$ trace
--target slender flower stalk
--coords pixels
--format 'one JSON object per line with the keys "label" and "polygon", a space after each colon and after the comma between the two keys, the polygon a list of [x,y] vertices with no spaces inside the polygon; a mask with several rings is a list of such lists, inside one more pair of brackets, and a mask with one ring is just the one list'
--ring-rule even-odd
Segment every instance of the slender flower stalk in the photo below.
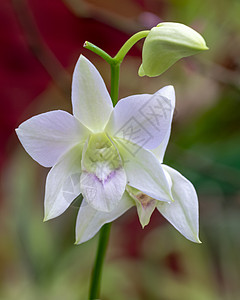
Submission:
{"label": "slender flower stalk", "polygon": [[111,65],[113,64],[113,58],[107,53],[103,50],[97,46],[87,41],[86,41],[83,46],[85,48],[92,51],[93,52],[101,57],[108,63]]}
{"label": "slender flower stalk", "polygon": [[104,260],[106,254],[109,237],[111,228],[111,223],[107,223],[101,228],[99,236],[99,241],[98,245],[97,252],[93,269],[91,279],[89,295],[89,300],[98,299],[99,299],[100,295],[100,291],[101,279],[102,271]]}
{"label": "slender flower stalk", "polygon": [[128,52],[132,47],[135,44],[140,40],[143,38],[146,38],[150,31],[151,30],[144,30],[146,31],[142,31],[138,32],[129,38],[124,44],[118,52],[116,56],[113,58],[115,62],[120,63],[121,63]]}
{"label": "slender flower stalk", "polygon": [[111,64],[111,97],[113,104],[114,107],[117,104],[119,91],[119,78],[120,68],[120,64],[114,65],[116,64]]}

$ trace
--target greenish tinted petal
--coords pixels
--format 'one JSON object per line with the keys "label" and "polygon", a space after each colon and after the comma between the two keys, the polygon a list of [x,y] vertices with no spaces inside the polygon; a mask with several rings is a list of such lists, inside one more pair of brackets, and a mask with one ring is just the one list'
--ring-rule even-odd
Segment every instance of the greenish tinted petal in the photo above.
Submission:
{"label": "greenish tinted petal", "polygon": [[158,201],[142,192],[141,191],[129,186],[126,187],[128,188],[126,188],[130,196],[132,197],[136,204],[138,216],[139,216],[139,220],[143,228],[149,223],[151,216],[156,207]]}
{"label": "greenish tinted petal", "polygon": [[193,55],[209,48],[206,45],[205,41],[201,35],[197,32],[191,28],[183,24],[170,22],[163,22],[156,27],[152,28],[150,32],[145,40],[143,47],[142,58],[142,64],[139,69],[139,76],[143,76],[146,75],[150,77],[157,76],[161,74],[165,71],[181,58]]}

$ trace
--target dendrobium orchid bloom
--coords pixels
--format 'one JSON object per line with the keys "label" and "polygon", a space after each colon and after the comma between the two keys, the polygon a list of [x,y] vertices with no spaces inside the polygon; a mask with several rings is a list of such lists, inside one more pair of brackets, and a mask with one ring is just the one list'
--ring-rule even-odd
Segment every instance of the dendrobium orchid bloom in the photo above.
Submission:
{"label": "dendrobium orchid bloom", "polygon": [[148,224],[152,212],[156,208],[187,238],[198,243],[198,202],[196,193],[191,183],[176,171],[162,164],[164,153],[169,139],[175,100],[174,90],[172,86],[166,86],[152,95],[146,94],[129,96],[120,100],[114,108],[110,97],[101,75],[90,61],[81,55],[74,70],[72,86],[72,97],[73,115],[61,110],[52,111],[35,116],[22,123],[16,131],[23,146],[32,158],[45,167],[52,167],[47,177],[45,195],[45,221],[54,218],[62,214],[78,195],[83,194],[83,200],[78,213],[76,228],[76,243],[79,244],[92,238],[105,223],[110,222],[117,218],[131,207],[136,205],[140,221],[143,227]]}

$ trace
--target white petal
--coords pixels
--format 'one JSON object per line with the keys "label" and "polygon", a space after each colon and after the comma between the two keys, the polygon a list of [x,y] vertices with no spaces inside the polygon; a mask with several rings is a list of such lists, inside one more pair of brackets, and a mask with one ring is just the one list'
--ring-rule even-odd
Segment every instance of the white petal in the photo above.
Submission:
{"label": "white petal", "polygon": [[45,212],[45,221],[56,217],[63,213],[69,206],[74,199],[81,193],[80,186],[81,165],[81,161],[82,151],[83,145],[77,145],[65,154],[56,165],[52,168],[48,174],[46,182],[45,200],[44,204]]}
{"label": "white petal", "polygon": [[50,167],[54,165],[62,155],[75,145],[85,138],[89,131],[72,115],[64,111],[59,110],[57,111],[52,111],[35,116],[22,123],[16,131],[19,139],[23,146],[30,156],[40,164],[46,167]]}
{"label": "white petal", "polygon": [[135,188],[140,190],[144,193],[157,200],[171,202],[172,198],[169,184],[166,177],[161,165],[158,160],[151,151],[135,146],[131,142],[126,143],[125,141],[120,139],[116,139],[117,147],[121,156],[122,156],[124,164],[124,168],[127,175],[127,184]]}
{"label": "white petal", "polygon": [[169,86],[165,87],[161,90],[164,97],[165,97],[171,100],[171,107],[174,109],[172,109],[170,125],[168,131],[163,140],[158,147],[152,150],[154,154],[158,157],[161,163],[163,162],[164,155],[169,141],[171,130],[171,126],[173,115],[174,110],[175,106],[175,94],[174,89],[169,88],[167,87]]}
{"label": "white petal", "polygon": [[110,212],[116,207],[120,200],[124,192],[126,184],[126,175],[123,168],[121,168],[111,172],[109,176],[105,181],[101,181],[95,174],[83,171],[80,179],[82,192],[88,203],[94,208],[100,211],[105,212]]}
{"label": "white petal", "polygon": [[87,241],[93,237],[100,229],[105,223],[109,223],[116,219],[124,213],[134,205],[134,203],[128,194],[125,191],[122,198],[117,207],[113,211],[109,212],[103,212],[93,209],[84,199],[78,213],[76,228],[76,245]]}
{"label": "white petal", "polygon": [[106,129],[111,136],[122,138],[147,149],[152,149],[157,147],[163,140],[166,135],[169,131],[171,124],[172,116],[174,108],[171,104],[175,101],[174,88],[171,86],[167,86],[152,95],[147,94],[130,96],[120,100],[115,107]]}
{"label": "white petal", "polygon": [[122,165],[121,158],[117,150],[108,137],[104,133],[91,136],[88,143],[85,145],[82,158],[82,164],[81,187],[82,193],[87,202],[95,209],[106,212],[113,210],[121,199],[126,187],[126,175]]}
{"label": "white petal", "polygon": [[164,171],[170,175],[172,182],[172,194],[175,201],[169,204],[167,203],[162,203],[158,202],[157,207],[161,214],[182,234],[188,239],[194,242],[200,243],[199,236],[198,238],[199,228],[198,203],[198,198],[195,189],[190,181],[189,181],[178,172],[175,170],[163,164]]}
{"label": "white petal", "polygon": [[73,74],[72,89],[72,97],[73,113],[83,124],[94,132],[101,132],[104,128],[109,119],[109,117],[113,109],[112,103],[111,99],[104,82],[100,74],[93,64],[81,54],[80,57],[76,64],[75,69]]}

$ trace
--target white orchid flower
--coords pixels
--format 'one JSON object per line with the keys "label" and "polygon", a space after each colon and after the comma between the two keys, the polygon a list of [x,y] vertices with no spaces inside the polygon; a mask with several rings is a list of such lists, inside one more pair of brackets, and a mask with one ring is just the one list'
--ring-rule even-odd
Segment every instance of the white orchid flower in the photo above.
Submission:
{"label": "white orchid flower", "polygon": [[[170,133],[171,124],[175,100],[174,90],[172,86],[165,87],[152,95],[147,94],[130,96],[120,100],[114,108],[107,89],[101,76],[95,67],[81,54],[74,71],[72,86],[72,97],[73,115],[61,110],[47,112],[33,117],[22,123],[16,131],[23,146],[32,158],[45,167],[52,167],[47,177],[45,195],[45,221],[54,218],[62,214],[78,195],[83,194],[83,201],[79,210],[76,227],[76,243],[81,243],[88,240],[96,234],[103,224],[110,222],[120,216],[133,205],[137,205],[140,220],[143,226],[147,224],[154,206],[149,204],[154,199],[155,207],[184,235],[191,240],[198,241],[198,205],[195,191],[191,184],[177,172],[161,164]],[[138,190],[152,200],[141,202]]]}
{"label": "white orchid flower", "polygon": [[[156,199],[151,191],[144,190],[140,185],[137,187],[128,183],[126,190],[118,206],[110,213],[106,213],[98,211],[93,208],[84,201],[84,205],[80,207],[77,219],[76,230],[76,243],[79,244],[91,239],[100,229],[105,224],[113,221],[123,214],[129,209],[136,206],[139,220],[143,228],[149,223],[152,213],[156,209],[184,236],[192,242],[201,243],[199,236],[199,223],[198,200],[197,194],[192,183],[183,176],[177,171],[170,167],[162,164],[165,152],[169,141],[171,130],[171,126],[169,126],[165,136],[160,145],[151,151],[157,158],[156,166],[161,165],[166,178],[174,201],[170,202],[161,201],[161,199]],[[129,171],[134,167],[133,161],[135,160],[134,151],[134,145],[128,142],[126,151],[117,138],[119,152],[121,152],[126,162],[125,169]],[[173,113],[175,106],[175,99],[174,90],[168,86],[159,91],[169,92],[163,95],[170,101],[171,113],[170,118],[172,122]],[[140,158],[143,163],[150,165],[154,172],[158,172],[147,156],[141,155],[144,151],[142,148],[137,155],[137,159]],[[140,168],[136,167],[135,172],[132,173],[135,179],[142,176]],[[148,180],[148,174],[145,172],[143,180]],[[129,161],[133,162],[128,165]],[[157,177],[159,173],[155,173]]]}

